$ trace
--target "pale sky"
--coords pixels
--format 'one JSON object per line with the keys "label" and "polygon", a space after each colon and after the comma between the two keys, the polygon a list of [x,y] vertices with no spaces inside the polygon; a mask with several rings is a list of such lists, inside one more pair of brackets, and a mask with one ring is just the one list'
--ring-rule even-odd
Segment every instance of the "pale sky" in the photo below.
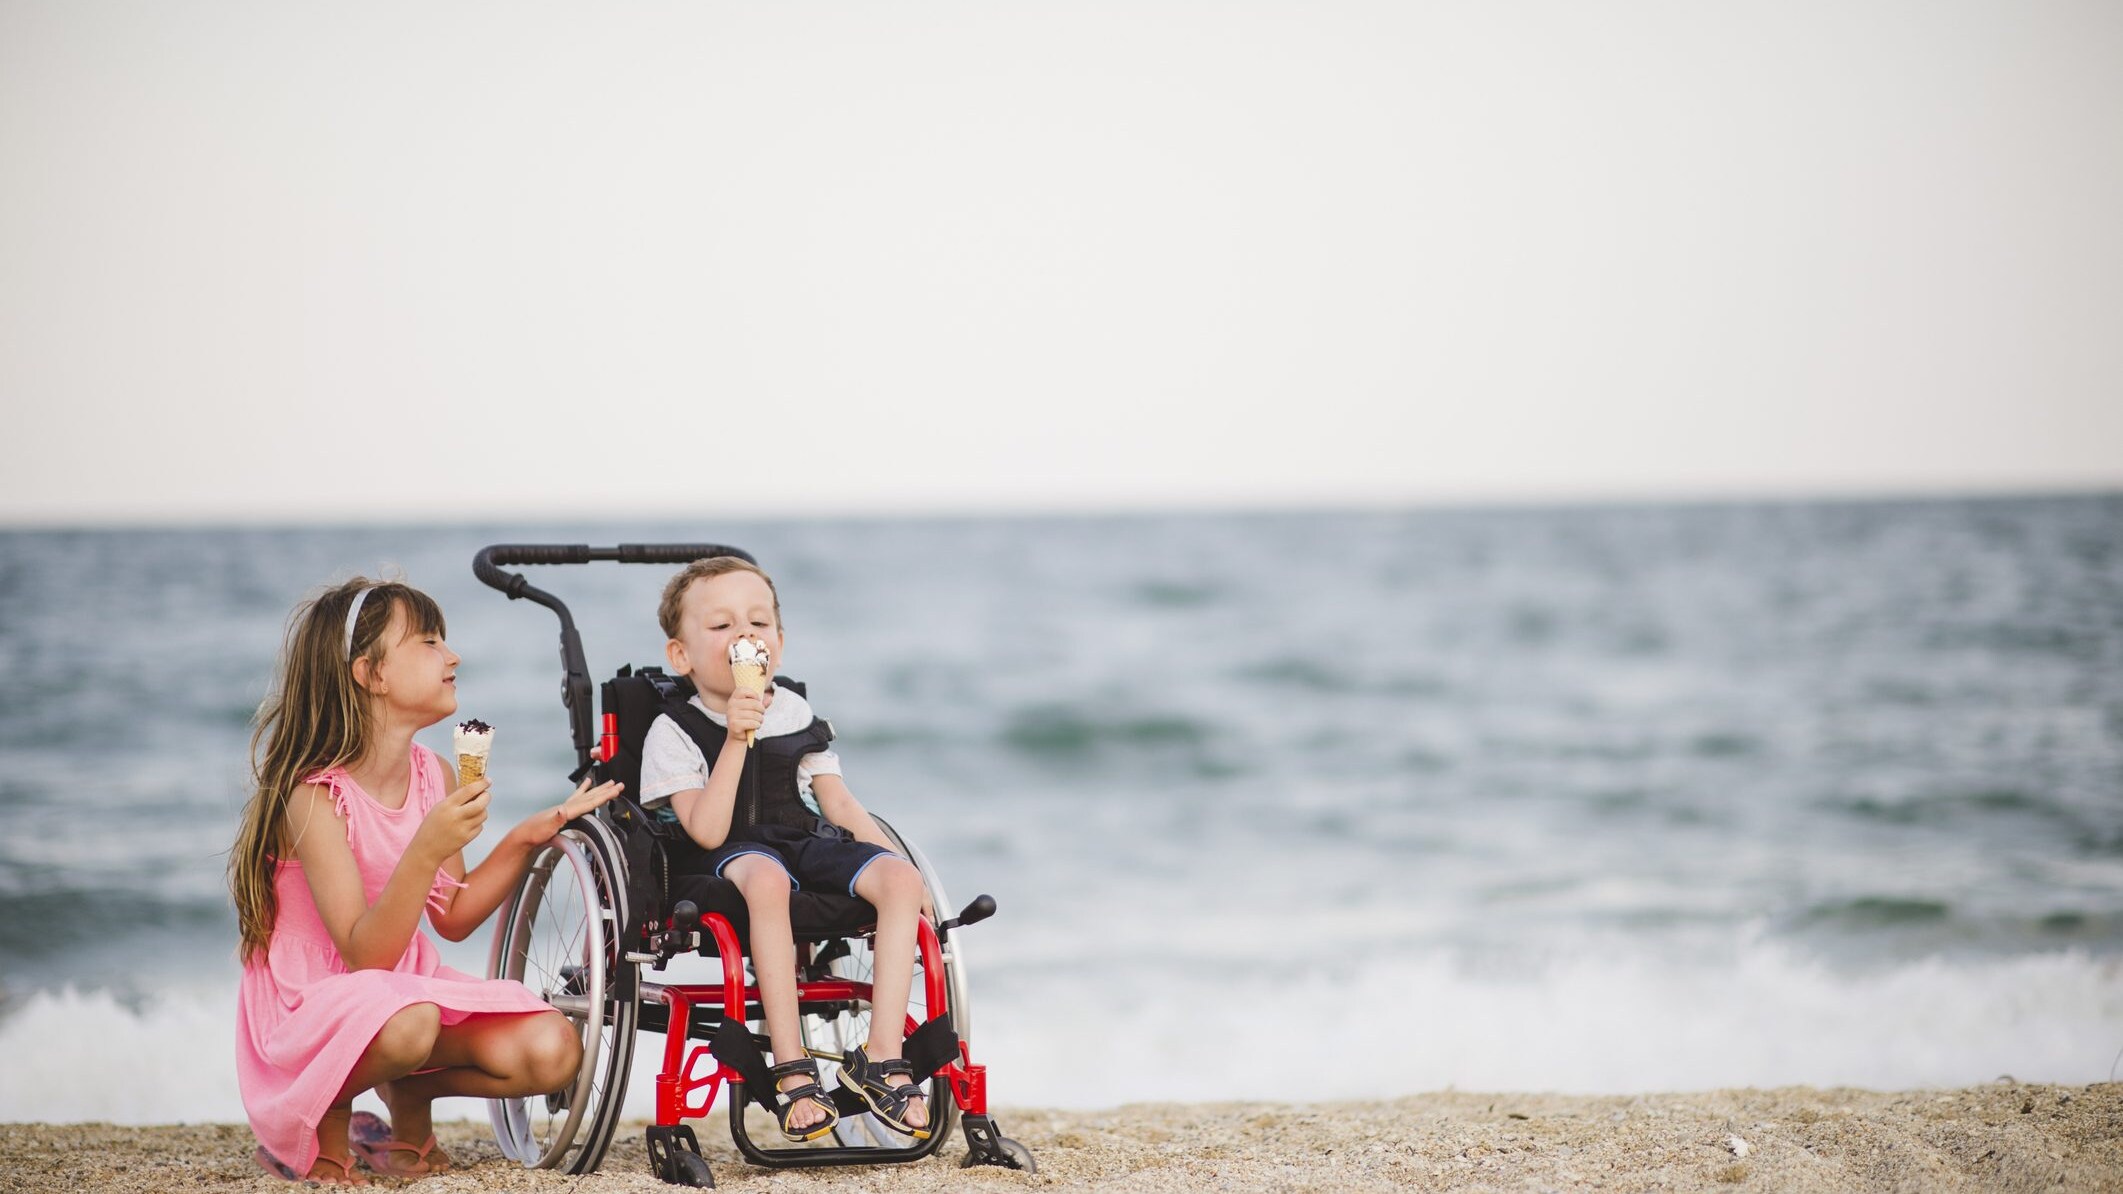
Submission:
{"label": "pale sky", "polygon": [[2123,3],[2038,0],[1870,2],[1171,3],[487,4],[0,1],[0,524],[1139,509],[2123,488]]}

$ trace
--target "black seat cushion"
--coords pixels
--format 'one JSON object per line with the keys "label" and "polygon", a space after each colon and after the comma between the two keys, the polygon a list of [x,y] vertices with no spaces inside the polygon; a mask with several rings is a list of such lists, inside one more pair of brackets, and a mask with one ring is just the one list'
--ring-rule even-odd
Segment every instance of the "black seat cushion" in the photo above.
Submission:
{"label": "black seat cushion", "polygon": [[[835,893],[800,890],[790,893],[790,913],[793,936],[798,941],[821,941],[856,935],[875,926],[876,911],[866,900]],[[673,908],[680,901],[691,901],[704,916],[711,913],[723,916],[732,924],[741,947],[749,946],[749,919],[743,897],[734,883],[708,874],[672,874],[669,892]],[[704,944],[712,944],[712,938],[704,938]]]}

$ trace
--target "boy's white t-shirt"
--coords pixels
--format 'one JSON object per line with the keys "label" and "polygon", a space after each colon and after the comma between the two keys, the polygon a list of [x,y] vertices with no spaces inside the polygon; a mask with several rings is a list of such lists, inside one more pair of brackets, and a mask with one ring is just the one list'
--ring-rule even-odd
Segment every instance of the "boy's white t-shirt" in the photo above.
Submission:
{"label": "boy's white t-shirt", "polygon": [[[641,789],[638,798],[645,808],[654,809],[667,804],[676,792],[705,787],[711,766],[698,744],[667,713],[657,717],[645,738],[642,752]],[[815,716],[805,697],[777,684],[757,735],[763,738],[798,732],[808,727]],[[814,813],[820,811],[810,786],[813,776],[843,774],[837,754],[829,750],[807,754],[799,760],[797,770],[799,796]],[[688,701],[718,725],[727,726],[727,717],[708,708],[697,695]]]}

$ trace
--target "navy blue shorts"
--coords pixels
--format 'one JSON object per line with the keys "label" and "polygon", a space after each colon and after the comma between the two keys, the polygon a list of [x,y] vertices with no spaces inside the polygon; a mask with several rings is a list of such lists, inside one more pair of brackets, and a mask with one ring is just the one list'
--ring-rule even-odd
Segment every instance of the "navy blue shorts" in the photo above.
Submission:
{"label": "navy blue shorts", "polygon": [[745,855],[761,855],[775,862],[789,875],[792,889],[834,892],[855,896],[855,884],[865,869],[879,857],[898,855],[884,847],[854,839],[843,830],[829,826],[821,834],[790,827],[769,824],[752,826],[742,831],[742,838],[728,841],[713,850],[701,850],[689,857],[680,857],[683,851],[672,854],[674,869],[722,877],[729,863]]}

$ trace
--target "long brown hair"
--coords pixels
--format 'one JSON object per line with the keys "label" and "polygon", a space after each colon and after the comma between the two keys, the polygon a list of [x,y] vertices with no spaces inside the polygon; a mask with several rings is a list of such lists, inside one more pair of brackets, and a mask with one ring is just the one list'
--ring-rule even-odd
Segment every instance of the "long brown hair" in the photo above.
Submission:
{"label": "long brown hair", "polygon": [[[275,683],[256,713],[251,744],[252,789],[229,860],[229,883],[239,922],[242,959],[247,962],[268,944],[278,913],[274,879],[282,849],[282,829],[290,796],[311,774],[357,761],[368,750],[375,732],[372,702],[353,677],[352,660],[366,657],[374,668],[391,644],[382,641],[394,609],[404,608],[409,629],[420,634],[444,634],[442,612],[431,598],[403,583],[357,578],[331,588],[300,605],[289,618]],[[365,590],[368,594],[356,617],[349,642],[346,619]]]}

